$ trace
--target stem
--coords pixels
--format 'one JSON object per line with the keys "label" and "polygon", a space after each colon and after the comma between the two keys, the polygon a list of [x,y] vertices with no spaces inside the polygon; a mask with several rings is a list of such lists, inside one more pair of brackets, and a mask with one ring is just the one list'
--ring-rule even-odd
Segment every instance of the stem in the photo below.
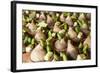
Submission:
{"label": "stem", "polygon": [[59,58],[54,52],[54,60],[57,61],[59,60]]}
{"label": "stem", "polygon": [[40,40],[40,43],[43,48],[45,46],[45,42],[42,40]]}
{"label": "stem", "polygon": [[33,46],[35,43],[35,39],[33,37],[31,43]]}
{"label": "stem", "polygon": [[60,52],[60,54],[63,59],[63,61],[64,61],[68,60],[66,54],[64,52]]}
{"label": "stem", "polygon": [[67,31],[68,29],[68,28],[67,24],[64,24],[64,30]]}
{"label": "stem", "polygon": [[80,39],[82,38],[83,33],[81,32],[79,32],[77,37]]}
{"label": "stem", "polygon": [[27,43],[31,43],[31,38],[29,36],[27,41],[29,42]]}
{"label": "stem", "polygon": [[50,44],[49,46],[48,44],[46,48],[47,52],[50,52],[51,50]]}
{"label": "stem", "polygon": [[76,25],[75,30],[78,34],[80,32],[80,28],[81,27],[77,26]]}
{"label": "stem", "polygon": [[86,55],[88,48],[88,44],[86,44],[83,49],[83,53],[85,53]]}
{"label": "stem", "polygon": [[77,20],[77,23],[80,25],[78,26],[82,26],[82,22],[79,20]]}
{"label": "stem", "polygon": [[58,32],[57,36],[60,41],[62,38],[60,34]]}
{"label": "stem", "polygon": [[47,61],[50,61],[52,59],[53,53],[51,52],[47,52],[46,56],[43,58]]}
{"label": "stem", "polygon": [[48,37],[51,37],[52,35],[51,31],[48,32]]}
{"label": "stem", "polygon": [[80,43],[78,47],[78,48],[82,49],[83,46],[81,42]]}

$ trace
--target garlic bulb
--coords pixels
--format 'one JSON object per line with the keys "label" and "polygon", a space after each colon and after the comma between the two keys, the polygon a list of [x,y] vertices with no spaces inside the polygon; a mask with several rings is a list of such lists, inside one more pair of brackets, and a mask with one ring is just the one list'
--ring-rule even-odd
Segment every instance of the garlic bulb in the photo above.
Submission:
{"label": "garlic bulb", "polygon": [[68,34],[71,39],[75,39],[77,37],[77,33],[71,28],[73,27],[69,27],[68,32]]}
{"label": "garlic bulb", "polygon": [[60,39],[62,40],[57,40],[55,43],[55,47],[57,51],[65,51],[65,50],[67,46],[67,44],[64,39]]}
{"label": "garlic bulb", "polygon": [[32,51],[30,56],[32,61],[36,62],[43,61],[44,61],[44,56],[45,58],[46,53],[42,46],[39,44],[32,50]]}
{"label": "garlic bulb", "polygon": [[35,38],[37,41],[44,40],[46,36],[44,34],[41,30],[41,28],[38,28],[35,35]]}
{"label": "garlic bulb", "polygon": [[66,17],[65,21],[69,26],[73,26],[73,22],[70,16],[67,16],[67,19]]}
{"label": "garlic bulb", "polygon": [[55,32],[59,32],[61,29],[59,27],[60,23],[58,22],[56,22],[53,28],[54,33]]}
{"label": "garlic bulb", "polygon": [[81,13],[78,18],[80,20],[85,20],[86,18],[84,14],[85,13]]}
{"label": "garlic bulb", "polygon": [[54,23],[52,17],[51,19],[50,15],[47,15],[47,23],[49,28],[53,28]]}
{"label": "garlic bulb", "polygon": [[25,26],[33,33],[35,33],[35,31],[37,28],[37,26],[33,23],[29,23]]}
{"label": "garlic bulb", "polygon": [[65,18],[63,12],[60,16],[60,21],[63,22],[65,21]]}
{"label": "garlic bulb", "polygon": [[41,20],[41,21],[46,19],[46,17],[44,13],[45,12],[41,12],[39,19]]}
{"label": "garlic bulb", "polygon": [[74,59],[78,58],[77,57],[78,52],[76,48],[71,44],[71,40],[68,40],[68,44],[67,51],[66,51],[69,56]]}

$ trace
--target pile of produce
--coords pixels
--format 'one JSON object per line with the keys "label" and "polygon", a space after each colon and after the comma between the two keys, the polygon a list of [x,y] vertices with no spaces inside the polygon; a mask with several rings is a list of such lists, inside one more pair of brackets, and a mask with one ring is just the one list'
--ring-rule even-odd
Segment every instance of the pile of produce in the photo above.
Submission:
{"label": "pile of produce", "polygon": [[63,12],[41,11],[27,10],[23,10],[22,13],[22,41],[23,39],[22,46],[22,56],[23,62],[38,62],[55,61],[62,61],[79,60],[84,60],[91,59],[91,15],[90,13],[86,13],[78,12],[80,13],[72,12]]}

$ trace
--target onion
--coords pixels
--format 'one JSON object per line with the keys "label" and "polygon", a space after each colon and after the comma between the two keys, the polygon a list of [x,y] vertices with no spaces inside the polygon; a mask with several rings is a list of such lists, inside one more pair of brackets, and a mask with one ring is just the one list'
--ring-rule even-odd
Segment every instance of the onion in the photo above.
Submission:
{"label": "onion", "polygon": [[67,19],[66,17],[65,21],[69,26],[73,26],[73,22],[70,16],[67,16]]}
{"label": "onion", "polygon": [[77,57],[78,52],[76,48],[71,44],[71,40],[68,40],[68,44],[67,51],[66,51],[69,56],[74,59],[78,58]]}
{"label": "onion", "polygon": [[35,38],[37,41],[44,40],[46,37],[42,31],[41,32],[41,28],[37,29],[35,36]]}
{"label": "onion", "polygon": [[69,27],[68,32],[68,34],[71,39],[75,39],[77,37],[77,33],[71,28],[73,27]]}
{"label": "onion", "polygon": [[54,33],[55,32],[58,32],[62,29],[59,28],[60,22],[56,22],[53,28]]}
{"label": "onion", "polygon": [[86,18],[84,14],[85,13],[81,13],[78,18],[80,20],[85,20]]}
{"label": "onion", "polygon": [[35,29],[36,31],[37,27],[34,23],[29,23],[25,26],[27,27],[28,27],[28,28],[31,32],[35,34]]}
{"label": "onion", "polygon": [[46,15],[45,17],[44,12],[41,12],[41,14],[39,18],[41,21],[46,19]]}
{"label": "onion", "polygon": [[35,62],[44,61],[44,56],[45,58],[46,53],[42,46],[39,44],[32,50],[30,57],[31,55],[31,60]]}
{"label": "onion", "polygon": [[47,23],[49,28],[53,28],[54,22],[52,18],[51,19],[50,15],[47,15]]}
{"label": "onion", "polygon": [[60,16],[60,21],[63,22],[65,21],[65,18],[63,12]]}
{"label": "onion", "polygon": [[55,43],[55,47],[57,51],[65,51],[65,49],[67,46],[67,44],[64,39],[60,39],[62,40],[57,40]]}

